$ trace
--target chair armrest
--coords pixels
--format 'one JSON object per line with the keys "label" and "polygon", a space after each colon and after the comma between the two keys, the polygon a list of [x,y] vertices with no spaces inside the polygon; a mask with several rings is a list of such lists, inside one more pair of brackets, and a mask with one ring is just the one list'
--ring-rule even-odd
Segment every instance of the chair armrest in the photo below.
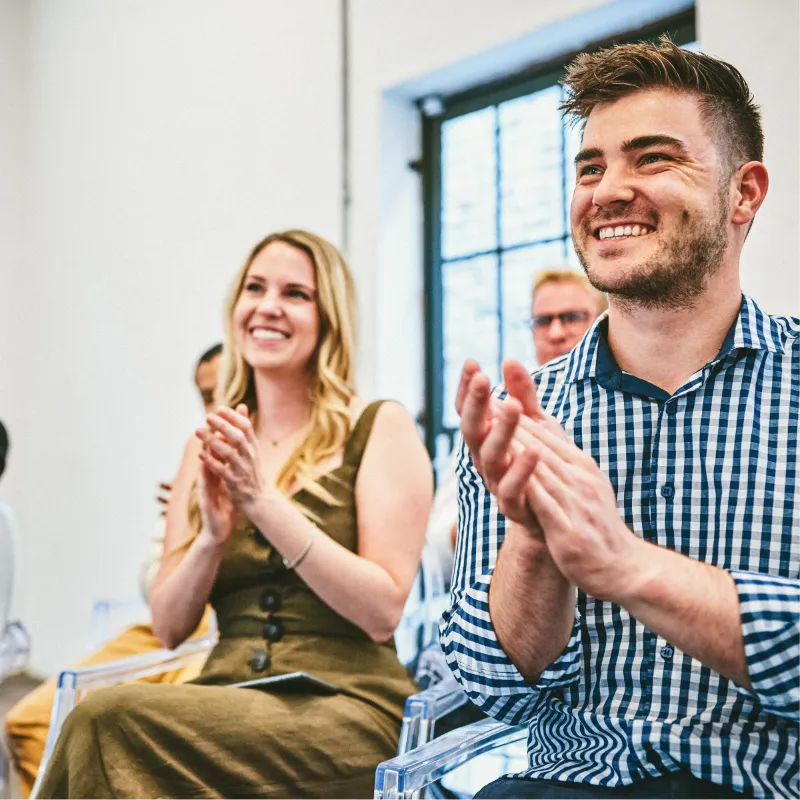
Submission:
{"label": "chair armrest", "polygon": [[403,754],[430,741],[434,735],[436,721],[465,704],[468,700],[467,695],[449,671],[439,682],[421,692],[410,696],[406,700],[398,750],[398,754]]}
{"label": "chair armrest", "polygon": [[451,731],[415,749],[379,764],[376,772],[374,800],[403,800],[475,757],[494,749],[524,739],[527,735],[527,725],[510,726],[492,719],[484,719]]}
{"label": "chair armrest", "polygon": [[129,682],[180,668],[206,657],[215,644],[216,638],[215,634],[185,642],[173,650],[162,649],[101,664],[66,670],[60,673],[52,709],[47,739],[31,798],[37,798],[40,784],[57,741],[64,721],[86,691]]}

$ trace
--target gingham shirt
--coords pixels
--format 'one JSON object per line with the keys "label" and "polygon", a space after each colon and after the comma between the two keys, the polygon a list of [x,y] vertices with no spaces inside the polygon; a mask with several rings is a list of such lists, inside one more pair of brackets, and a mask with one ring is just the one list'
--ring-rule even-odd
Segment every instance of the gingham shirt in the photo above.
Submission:
{"label": "gingham shirt", "polygon": [[541,675],[536,685],[529,685],[499,646],[489,615],[488,588],[507,524],[474,468],[468,450],[462,445],[459,460],[459,535],[450,607],[441,621],[441,640],[450,667],[473,701],[487,713],[510,724],[529,724],[528,777],[618,786],[685,767],[699,778],[753,792],[758,797],[798,795],[798,716],[800,712],[800,580],[800,484],[797,478],[798,421],[800,406],[800,319],[770,317],[744,296],[741,311],[717,357],[691,377],[672,395],[619,370],[607,344],[605,318],[595,324],[573,351],[533,373],[544,408],[555,416],[579,447],[592,454],[616,490],[618,510],[631,530],[644,539],[730,571],[738,590],[746,658],[753,689],[750,693],[674,647],[613,603],[601,602],[579,591],[573,635],[561,655]]}

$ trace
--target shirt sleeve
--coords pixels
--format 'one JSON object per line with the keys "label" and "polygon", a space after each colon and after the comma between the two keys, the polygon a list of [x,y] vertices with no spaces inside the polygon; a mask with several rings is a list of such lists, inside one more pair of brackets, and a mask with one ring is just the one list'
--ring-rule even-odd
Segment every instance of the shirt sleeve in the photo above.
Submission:
{"label": "shirt sleeve", "polygon": [[[752,689],[748,694],[753,694],[765,709],[775,714],[795,720],[800,716],[800,580],[742,571],[731,571],[738,592],[745,653]],[[742,693],[747,690],[737,687]]]}
{"label": "shirt sleeve", "polygon": [[161,514],[155,525],[146,560],[143,564],[140,573],[140,591],[146,603],[149,603],[149,597],[160,567],[166,530],[166,516]]}
{"label": "shirt sleeve", "polygon": [[559,658],[543,671],[535,685],[529,684],[501,648],[490,618],[488,597],[490,584],[498,553],[505,535],[506,521],[474,467],[468,449],[461,441],[456,469],[458,477],[459,527],[450,606],[443,616],[440,631],[442,647],[449,667],[472,701],[486,713],[509,724],[519,724],[530,718],[543,692],[572,685],[578,681],[581,661],[580,618],[577,611],[570,640]]}

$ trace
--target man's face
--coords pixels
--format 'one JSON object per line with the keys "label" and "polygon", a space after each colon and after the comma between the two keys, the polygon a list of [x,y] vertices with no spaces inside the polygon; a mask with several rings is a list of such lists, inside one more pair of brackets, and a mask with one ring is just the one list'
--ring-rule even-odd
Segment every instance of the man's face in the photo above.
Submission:
{"label": "man's face", "polygon": [[196,384],[201,396],[206,415],[212,410],[220,360],[220,356],[215,356],[210,360],[199,365],[196,372]]}
{"label": "man's face", "polygon": [[587,288],[576,281],[553,282],[546,282],[536,290],[532,305],[533,336],[537,362],[542,365],[570,351],[579,341],[594,321],[597,315],[596,300]]}
{"label": "man's face", "polygon": [[659,89],[640,91],[609,104],[599,106],[588,116],[577,161],[577,181],[571,207],[571,223],[575,249],[593,286],[643,307],[687,307],[704,289],[706,278],[720,268],[728,245],[730,216],[729,179],[720,179],[725,171],[701,117],[699,104],[695,95]]}

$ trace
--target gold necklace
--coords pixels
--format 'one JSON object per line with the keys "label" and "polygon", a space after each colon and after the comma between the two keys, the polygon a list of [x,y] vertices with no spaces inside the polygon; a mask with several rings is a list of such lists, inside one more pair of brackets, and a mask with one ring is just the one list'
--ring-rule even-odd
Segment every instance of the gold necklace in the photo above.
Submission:
{"label": "gold necklace", "polygon": [[289,441],[301,431],[308,426],[309,422],[310,421],[306,421],[303,425],[297,428],[293,431],[285,436],[279,439],[270,439],[269,441],[272,447],[276,448],[283,442]]}

